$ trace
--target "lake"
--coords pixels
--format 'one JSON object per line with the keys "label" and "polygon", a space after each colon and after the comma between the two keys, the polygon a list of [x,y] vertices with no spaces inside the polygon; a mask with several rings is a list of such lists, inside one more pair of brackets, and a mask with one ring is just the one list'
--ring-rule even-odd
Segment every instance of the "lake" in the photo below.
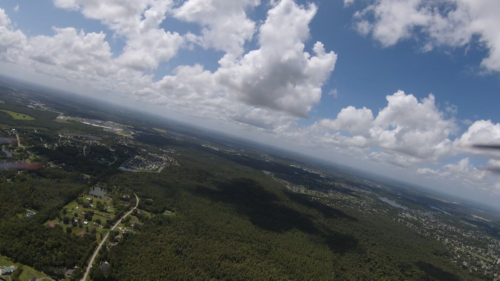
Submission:
{"label": "lake", "polygon": [[106,193],[104,190],[98,187],[96,187],[90,192],[89,193],[90,195],[94,195],[100,197],[104,197]]}
{"label": "lake", "polygon": [[447,215],[451,215],[449,216],[453,215],[451,214],[450,213],[439,208],[438,207],[430,206],[430,208],[434,210],[439,211]]}
{"label": "lake", "polygon": [[404,210],[408,210],[408,208],[394,201],[384,197],[379,197],[380,200],[394,207],[399,208]]}

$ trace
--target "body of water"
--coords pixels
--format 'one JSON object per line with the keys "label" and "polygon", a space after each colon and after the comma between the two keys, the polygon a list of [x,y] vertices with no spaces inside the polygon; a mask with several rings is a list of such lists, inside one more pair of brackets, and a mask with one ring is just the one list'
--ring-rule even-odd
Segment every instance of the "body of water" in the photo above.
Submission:
{"label": "body of water", "polygon": [[408,208],[394,201],[384,197],[379,197],[380,200],[394,207],[405,210],[408,210]]}
{"label": "body of water", "polygon": [[122,167],[119,167],[118,169],[123,171],[130,172],[138,172],[135,170]]}
{"label": "body of water", "polygon": [[439,208],[432,206],[430,206],[431,209],[441,212],[447,215],[450,215],[451,217],[452,214]]}
{"label": "body of water", "polygon": [[95,196],[101,197],[105,196],[106,192],[102,189],[98,187],[96,187],[88,194],[92,195],[96,195]]}

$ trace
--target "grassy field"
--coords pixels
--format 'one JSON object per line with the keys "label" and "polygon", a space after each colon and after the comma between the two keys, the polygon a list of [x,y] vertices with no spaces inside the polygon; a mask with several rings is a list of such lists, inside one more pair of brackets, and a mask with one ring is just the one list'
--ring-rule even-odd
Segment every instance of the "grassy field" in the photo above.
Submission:
{"label": "grassy field", "polygon": [[[34,277],[41,278],[43,277],[48,278],[48,276],[28,266],[22,264],[23,268],[23,272],[20,276],[19,280],[30,280]],[[22,265],[19,263],[15,263],[8,258],[0,255],[0,266],[9,266],[13,265],[18,268]],[[46,279],[44,280],[49,280],[47,279]]]}
{"label": "grassy field", "polygon": [[[95,213],[104,214],[96,209],[89,208],[85,208],[78,204],[76,199],[65,206],[63,209],[66,209],[68,212],[66,216],[73,218],[75,213],[79,215],[75,218],[80,221],[85,219],[81,212],[94,211],[94,215],[92,217],[92,221],[88,223],[89,230],[96,229],[98,233],[102,232],[106,232],[109,230],[99,228],[93,225],[93,222],[98,219],[102,220],[101,221],[101,225],[105,225],[107,223],[108,219]],[[104,204],[110,203],[112,201],[107,201],[103,199],[96,198],[92,196],[88,195],[78,197],[86,202],[86,198],[92,198],[94,206],[96,206],[98,201]],[[86,226],[81,229],[77,227],[72,230],[78,233],[84,230]],[[59,223],[59,219],[55,219],[47,222],[47,224],[52,223]],[[114,211],[112,207],[109,210],[111,217],[114,217],[113,213]],[[64,230],[69,227],[73,225],[69,224],[67,225],[62,225]]]}
{"label": "grassy field", "polygon": [[0,110],[0,111],[4,112],[8,114],[15,120],[18,120],[31,121],[36,119],[28,115],[11,111],[5,110]]}
{"label": "grassy field", "polygon": [[157,128],[153,128],[153,130],[154,130],[161,133],[165,133],[168,131],[161,129]]}
{"label": "grassy field", "polygon": [[131,133],[127,131],[120,130],[118,133],[118,135],[124,136],[128,136],[132,134]]}
{"label": "grassy field", "polygon": [[62,119],[56,119],[52,121],[54,121],[54,122],[66,124],[72,124],[70,121]]}

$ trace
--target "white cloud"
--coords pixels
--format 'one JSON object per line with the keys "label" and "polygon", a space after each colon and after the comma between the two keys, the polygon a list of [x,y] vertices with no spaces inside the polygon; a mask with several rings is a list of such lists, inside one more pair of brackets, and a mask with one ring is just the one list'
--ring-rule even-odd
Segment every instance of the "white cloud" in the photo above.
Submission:
{"label": "white cloud", "polygon": [[433,176],[434,175],[438,175],[440,171],[428,168],[419,168],[418,170],[417,168],[417,173],[423,175],[429,175]]}
{"label": "white cloud", "polygon": [[256,7],[260,4],[260,0],[189,0],[184,2],[182,6],[172,11],[174,17],[184,21],[197,23],[202,26],[201,37],[192,38],[191,40],[200,43],[204,48],[212,47],[238,56],[243,53],[243,46],[245,42],[251,39],[255,31],[255,23],[247,17],[246,10]]}
{"label": "white cloud", "polygon": [[314,57],[304,51],[304,42],[309,36],[309,30],[308,25],[316,13],[317,7],[311,3],[308,7],[302,7],[296,4],[291,0],[282,0],[268,12],[268,16],[264,24],[260,27],[259,34],[260,49],[251,51],[239,59],[231,55],[224,56],[220,61],[221,66],[216,74],[218,80],[233,96],[250,105],[282,111],[300,117],[305,117],[315,103],[319,102],[322,92],[321,87],[333,70],[337,56],[332,52],[326,53],[322,43],[318,42],[313,47]]}
{"label": "white cloud", "polygon": [[96,75],[101,76],[107,76],[116,70],[110,69],[112,57],[108,43],[106,42],[104,33],[90,33],[86,34],[82,31],[78,31],[73,28],[54,28],[55,36],[37,36],[29,39],[29,44],[25,50],[27,57],[41,63],[61,67],[70,70],[85,73],[92,72]]}
{"label": "white cloud", "polygon": [[318,122],[319,125],[330,130],[344,130],[348,132],[353,135],[367,135],[369,131],[373,124],[373,115],[371,110],[366,108],[357,109],[352,106],[342,109],[335,120],[328,119],[324,119]]}
{"label": "white cloud", "polygon": [[456,144],[462,146],[466,146],[474,144],[500,144],[500,123],[495,124],[490,120],[480,120],[473,123],[468,129],[460,138],[455,141]]}
{"label": "white cloud", "polygon": [[13,30],[10,19],[7,15],[4,10],[0,8],[0,60],[8,62],[16,62],[19,58],[26,44],[26,37],[21,31],[17,30]]}
{"label": "white cloud", "polygon": [[79,10],[87,18],[98,20],[106,25],[118,35],[126,37],[126,45],[117,62],[131,69],[139,71],[143,71],[156,69],[161,62],[166,62],[176,55],[177,52],[184,42],[184,38],[176,32],[167,32],[159,27],[166,17],[166,14],[171,8],[174,2],[170,0],[165,1],[161,0],[129,0],[125,1],[117,0],[105,1],[83,0],[54,0],[54,3],[57,7],[70,10]]}
{"label": "white cloud", "polygon": [[132,37],[128,40],[123,52],[117,61],[119,63],[131,69],[139,71],[153,70],[157,68],[161,62],[166,62],[175,56],[180,48],[184,43],[184,38],[177,33],[165,32],[164,30],[156,29],[152,29],[142,33],[141,35]]}
{"label": "white cloud", "polygon": [[481,66],[488,70],[500,72],[500,33],[496,30],[500,23],[500,2],[496,0],[443,0],[439,1],[425,0],[376,0],[364,9],[355,13],[355,26],[360,33],[365,35],[371,33],[373,37],[385,47],[391,46],[403,40],[417,37],[424,43],[423,50],[429,51],[436,47],[446,46],[453,47],[463,47],[475,42],[476,36],[482,47],[486,47],[489,51],[489,55],[482,61]]}
{"label": "white cloud", "polygon": [[332,89],[328,94],[333,96],[334,98],[338,98],[339,94],[338,95],[338,90],[336,89]]}
{"label": "white cloud", "polygon": [[461,136],[454,141],[454,147],[458,150],[464,151],[469,153],[483,156],[500,160],[500,151],[487,149],[476,149],[471,146],[474,145],[500,145],[500,124],[498,123],[496,124],[491,122],[491,120],[479,120],[470,125],[469,128]]}
{"label": "white cloud", "polygon": [[141,29],[149,29],[152,27],[157,27],[164,19],[165,14],[174,3],[170,0],[109,0],[105,1],[85,0],[53,0],[56,7],[64,9],[80,11],[84,16],[90,19],[94,19],[100,21],[119,34],[127,36],[133,34],[138,34]]}
{"label": "white cloud", "polygon": [[457,185],[471,189],[480,189],[492,193],[499,193],[497,188],[500,184],[497,177],[491,176],[487,171],[481,170],[472,165],[469,158],[463,158],[455,164],[447,164],[438,169],[422,168],[417,170],[417,173],[444,182],[453,183]]}
{"label": "white cloud", "polygon": [[[435,162],[452,152],[452,141],[448,138],[456,133],[457,127],[454,120],[445,118],[445,114],[436,107],[434,95],[419,101],[412,95],[399,91],[387,97],[388,105],[378,113],[375,119],[371,110],[366,108],[358,109],[350,106],[341,110],[336,119],[327,119],[321,120],[314,125],[316,127],[331,130],[345,131],[354,137],[365,137],[368,143],[393,152],[399,152],[408,156],[405,161],[412,164],[428,161]],[[374,154],[373,159],[390,159],[381,154]]]}
{"label": "white cloud", "polygon": [[17,13],[19,10],[19,5],[17,4],[14,9],[15,12]]}
{"label": "white cloud", "polygon": [[[327,52],[322,42],[316,42],[309,51],[304,44],[310,39],[309,26],[318,9],[313,3],[302,7],[291,0],[272,1],[265,21],[258,26],[245,13],[260,3],[256,0],[213,1],[189,0],[176,8],[172,1],[140,0],[131,1],[55,0],[56,6],[70,10],[80,11],[85,17],[100,21],[127,44],[121,52],[113,53],[103,32],[89,33],[73,28],[54,28],[54,35],[26,37],[22,32],[13,28],[4,10],[0,9],[0,59],[84,87],[89,90],[124,95],[132,99],[146,102],[194,116],[242,126],[246,129],[269,133],[281,139],[378,163],[386,163],[425,174],[457,181],[468,178],[472,183],[484,185],[486,177],[467,160],[433,170],[424,165],[437,163],[446,156],[454,154],[454,148],[466,143],[482,141],[500,142],[500,125],[487,121],[476,121],[464,134],[454,141],[452,137],[458,131],[453,116],[457,110],[453,105],[439,110],[433,95],[420,100],[410,94],[399,91],[387,97],[387,105],[374,114],[372,109],[349,106],[341,110],[335,119],[320,120],[310,126],[298,127],[297,120],[308,115],[321,98],[323,85],[328,79],[335,66],[337,55],[332,51]],[[154,82],[151,74],[144,74],[175,56],[180,48],[187,47],[185,41],[194,41],[205,47],[223,51],[225,55],[220,59],[217,71],[208,71],[198,64],[177,66],[172,73]],[[414,36],[411,28],[392,26],[377,31],[376,23],[365,21],[384,0],[379,0],[370,9],[358,14],[359,23],[375,36],[390,43]],[[164,30],[160,25],[168,15],[200,25],[202,31],[200,35],[178,33]],[[248,51],[243,46],[254,37],[258,39],[256,49]],[[405,26],[419,25],[423,17],[408,18]],[[421,8],[399,1],[403,11]],[[236,21],[243,23],[239,25],[230,24]]]}
{"label": "white cloud", "polygon": [[353,0],[344,0],[344,6],[346,7],[351,5],[354,4],[355,1]]}
{"label": "white cloud", "polygon": [[401,152],[415,157],[431,159],[435,161],[449,153],[451,148],[451,141],[447,138],[456,132],[457,128],[453,119],[445,119],[443,114],[435,105],[435,99],[432,94],[420,102],[412,95],[406,95],[403,91],[399,91],[393,95],[387,97],[388,102],[388,106],[380,111],[377,117],[374,121],[375,126],[370,131],[372,138],[376,139],[380,146],[384,148]]}
{"label": "white cloud", "polygon": [[491,160],[488,161],[488,166],[491,167],[496,168],[500,168],[500,160],[489,159]]}

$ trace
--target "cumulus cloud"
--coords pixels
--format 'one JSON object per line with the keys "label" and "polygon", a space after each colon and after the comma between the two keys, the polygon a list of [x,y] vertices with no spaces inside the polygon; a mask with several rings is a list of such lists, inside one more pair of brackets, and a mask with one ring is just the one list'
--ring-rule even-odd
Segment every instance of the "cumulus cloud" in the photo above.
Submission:
{"label": "cumulus cloud", "polygon": [[[196,116],[240,125],[252,130],[263,131],[299,144],[345,154],[360,159],[411,169],[423,175],[459,180],[468,178],[474,184],[484,184],[488,178],[467,159],[435,169],[426,166],[456,153],[454,149],[472,142],[500,142],[500,125],[489,121],[478,121],[472,124],[463,135],[453,140],[458,128],[453,117],[457,107],[449,106],[440,111],[433,95],[420,99],[400,91],[386,97],[387,105],[378,111],[350,106],[341,110],[335,119],[320,120],[309,126],[298,126],[297,120],[307,117],[314,106],[320,102],[323,84],[327,81],[335,67],[337,56],[320,42],[312,42],[312,48],[305,48],[310,36],[309,25],[319,9],[313,4],[299,5],[293,0],[272,1],[264,21],[258,25],[246,13],[261,3],[257,0],[186,0],[177,7],[173,1],[145,0],[126,1],[54,0],[54,4],[59,8],[81,12],[87,18],[100,21],[109,28],[114,37],[121,37],[125,43],[123,50],[113,53],[104,32],[86,32],[69,27],[64,28],[56,27],[52,36],[27,36],[13,27],[5,11],[0,8],[0,60],[80,85],[90,90],[125,95],[131,98]],[[356,15],[358,29],[377,38],[385,47],[415,35],[415,27],[426,27],[428,19],[433,20],[444,12],[425,9],[430,4],[422,0],[399,1],[379,0]],[[213,48],[224,52],[215,71],[209,71],[199,64],[176,66],[170,74],[154,81],[150,71],[177,55],[179,49],[187,46],[186,41],[194,42],[206,48]],[[167,16],[200,25],[201,34],[181,34],[165,30],[160,26]],[[245,43],[256,38],[256,48],[245,51]],[[445,44],[429,36],[429,48]],[[400,15],[415,10],[421,14],[401,19]],[[383,5],[393,5],[397,15]],[[401,23],[401,27],[393,25],[387,19]],[[355,1],[344,1],[348,5]],[[370,20],[373,13],[375,21]]]}
{"label": "cumulus cloud", "polygon": [[298,117],[306,117],[312,106],[320,101],[322,92],[321,88],[333,70],[337,57],[334,52],[326,52],[324,46],[321,42],[316,42],[313,48],[314,56],[304,51],[305,46],[303,42],[309,37],[309,24],[316,13],[317,7],[311,3],[306,7],[299,6],[293,0],[282,0],[271,9],[264,24],[260,27],[259,34],[260,49],[254,50],[246,54],[239,60],[230,55],[224,56],[220,61],[221,66],[216,74],[218,80],[233,95],[247,104],[259,107],[264,107],[285,112]]}
{"label": "cumulus cloud", "polygon": [[495,159],[500,160],[500,151],[487,149],[476,149],[471,146],[476,145],[500,145],[500,123],[494,123],[490,120],[479,120],[470,125],[469,128],[461,136],[454,141],[454,147],[459,150],[473,154]]}
{"label": "cumulus cloud", "polygon": [[27,57],[33,60],[44,64],[61,67],[70,70],[86,73],[91,72],[96,75],[103,76],[107,76],[117,69],[110,68],[112,57],[109,46],[105,39],[105,33],[90,33],[86,34],[73,28],[54,28],[55,36],[37,36],[29,39],[29,45],[24,49]]}
{"label": "cumulus cloud", "polygon": [[14,30],[11,25],[11,21],[10,19],[3,9],[0,8],[0,60],[8,62],[16,62],[21,54],[26,45],[26,36],[22,32],[18,30]]}
{"label": "cumulus cloud", "polygon": [[480,44],[489,50],[489,55],[481,61],[481,66],[487,70],[500,72],[500,35],[496,27],[500,25],[500,2],[496,0],[444,0],[440,1],[424,0],[375,0],[364,9],[355,13],[354,17],[357,30],[364,35],[370,34],[385,47],[392,46],[403,40],[411,38],[416,38],[425,43],[422,47],[425,52],[437,47],[447,46],[452,47],[463,47],[475,42],[475,38],[479,39]]}
{"label": "cumulus cloud", "polygon": [[490,193],[499,194],[500,183],[497,178],[488,173],[487,171],[478,169],[471,163],[469,158],[463,158],[456,163],[448,164],[437,169],[425,168],[418,169],[417,173],[430,178],[438,180],[442,182],[454,183],[459,186],[465,187],[471,189],[480,189]]}
{"label": "cumulus cloud", "polygon": [[[183,97],[197,96],[199,105],[224,107],[219,114],[233,120],[239,120],[246,123],[264,124],[274,123],[269,120],[263,120],[262,116],[276,116],[275,110],[296,117],[306,117],[311,108],[320,101],[323,85],[333,71],[337,56],[333,51],[327,52],[323,44],[317,41],[310,53],[305,50],[304,42],[309,39],[309,24],[317,12],[317,7],[312,4],[305,6],[298,5],[292,0],[274,1],[265,21],[258,30],[258,49],[244,53],[243,46],[255,34],[255,23],[247,18],[246,11],[260,4],[259,0],[240,0],[236,1],[218,0],[191,0],[183,2],[180,7],[175,8],[172,1],[145,0],[141,1],[110,1],[102,2],[86,0],[55,0],[56,6],[66,9],[77,10],[88,18],[100,20],[119,35],[126,37],[126,45],[121,55],[114,62],[140,72],[157,68],[160,62],[170,60],[183,45],[186,39],[196,41],[204,46],[222,50],[226,53],[219,62],[220,67],[212,73],[201,70],[205,86],[193,88],[191,81],[177,76],[187,69],[199,71],[199,67],[179,67],[175,75],[167,76],[159,83],[136,92],[147,93],[166,103],[182,107],[183,102],[176,100],[166,101],[183,93]],[[188,34],[184,36],[168,32],[158,27],[167,14],[171,14],[178,19],[199,24],[202,28],[201,35]],[[234,112],[252,112],[244,118]],[[253,115],[259,120],[251,121]]]}
{"label": "cumulus cloud", "polygon": [[373,124],[373,114],[371,110],[364,107],[361,109],[357,109],[353,106],[349,106],[349,107],[342,109],[335,120],[328,119],[324,119],[318,122],[320,126],[331,130],[344,130],[348,132],[353,135],[367,135],[369,131]]}
{"label": "cumulus cloud", "polygon": [[260,0],[190,0],[185,2],[182,6],[172,11],[174,17],[184,21],[197,23],[202,26],[201,35],[191,39],[206,48],[210,47],[233,54],[238,56],[243,53],[243,47],[244,43],[252,38],[255,32],[255,22],[248,18],[245,10],[254,8],[260,4]]}
{"label": "cumulus cloud", "polygon": [[463,135],[454,142],[458,145],[465,146],[475,144],[500,144],[500,123],[494,123],[490,120],[479,120],[470,125],[467,131],[462,134]]}
{"label": "cumulus cloud", "polygon": [[[358,109],[350,106],[341,110],[336,119],[326,119],[318,121],[314,126],[330,130],[344,131],[355,137],[361,137],[366,138],[367,142],[389,151],[399,152],[412,157],[426,161],[436,161],[452,152],[452,141],[448,138],[457,132],[457,126],[454,120],[445,118],[445,114],[436,107],[434,95],[430,95],[420,101],[413,95],[399,91],[394,94],[386,97],[388,102],[387,106],[379,111],[378,115],[374,117],[372,111],[366,108]],[[390,159],[380,154],[374,154],[373,159]],[[407,163],[418,162],[423,162],[420,160],[406,158]]]}
{"label": "cumulus cloud", "polygon": [[118,35],[126,37],[126,45],[117,62],[124,66],[134,70],[141,71],[156,69],[161,62],[166,62],[173,58],[184,43],[184,38],[178,32],[168,32],[158,27],[166,19],[166,14],[172,7],[174,1],[154,0],[126,1],[115,0],[109,1],[77,0],[54,0],[55,7],[71,10],[79,10],[87,18],[98,20],[106,25]]}

